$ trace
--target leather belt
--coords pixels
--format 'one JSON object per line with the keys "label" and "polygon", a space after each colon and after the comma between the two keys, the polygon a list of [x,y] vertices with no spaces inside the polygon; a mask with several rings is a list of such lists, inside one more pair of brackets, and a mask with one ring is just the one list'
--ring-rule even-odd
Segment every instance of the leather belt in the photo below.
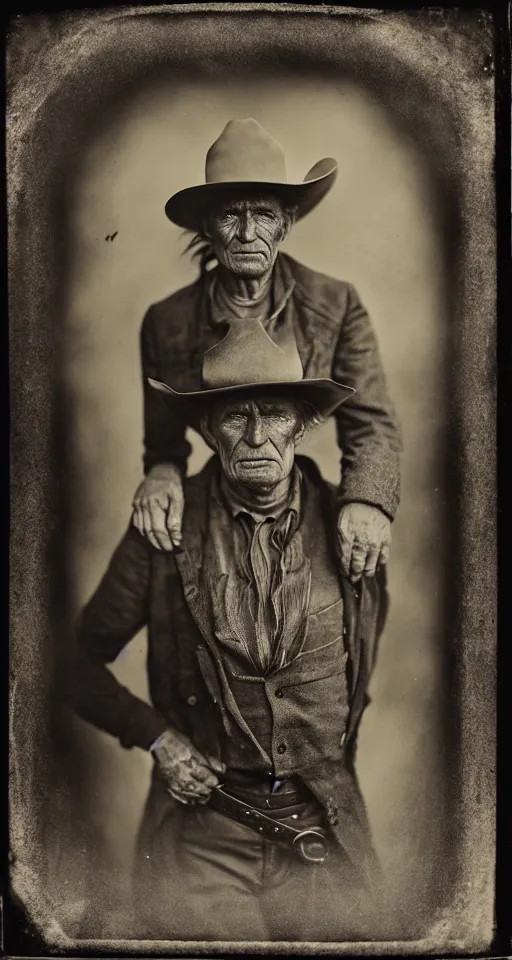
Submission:
{"label": "leather belt", "polygon": [[282,842],[293,849],[301,859],[311,863],[323,863],[328,855],[328,847],[325,832],[321,827],[312,827],[301,830],[279,820],[271,817],[249,804],[242,801],[227,793],[219,786],[212,791],[208,806],[227,817],[253,830],[263,837],[275,842]]}

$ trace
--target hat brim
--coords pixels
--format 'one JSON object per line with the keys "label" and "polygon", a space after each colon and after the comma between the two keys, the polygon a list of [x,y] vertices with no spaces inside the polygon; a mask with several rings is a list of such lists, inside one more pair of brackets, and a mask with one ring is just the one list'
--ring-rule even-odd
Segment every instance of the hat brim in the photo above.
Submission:
{"label": "hat brim", "polygon": [[288,399],[302,400],[309,403],[321,417],[327,417],[355,392],[354,388],[338,383],[328,378],[308,379],[297,381],[257,383],[216,388],[184,393],[177,392],[164,383],[148,378],[148,383],[159,392],[165,403],[174,410],[179,407],[184,417],[190,421],[196,421],[198,416],[210,407],[213,401],[225,398],[227,400],[241,396],[250,398],[263,395],[282,396]]}
{"label": "hat brim", "polygon": [[296,219],[301,219],[313,210],[327,194],[334,184],[337,174],[337,162],[331,158],[323,158],[311,169],[302,183],[296,184],[259,181],[237,181],[208,183],[187,188],[176,193],[166,202],[165,210],[167,217],[175,224],[185,229],[195,231],[200,230],[206,218],[216,206],[235,199],[263,195],[275,196],[287,206],[297,206]]}

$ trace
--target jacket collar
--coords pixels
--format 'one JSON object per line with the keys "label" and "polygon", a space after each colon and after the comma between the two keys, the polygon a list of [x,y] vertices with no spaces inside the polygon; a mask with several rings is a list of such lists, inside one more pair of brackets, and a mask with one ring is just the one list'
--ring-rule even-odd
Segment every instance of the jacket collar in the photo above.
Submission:
{"label": "jacket collar", "polygon": [[310,291],[301,278],[296,261],[284,254],[279,254],[274,270],[282,277],[281,282],[285,288],[293,284],[292,294],[285,307],[285,316],[289,318],[294,327],[297,346],[303,367],[304,375],[308,377],[308,370],[317,348],[331,339],[333,330],[339,326],[339,317],[331,304],[327,303],[321,295],[320,290]]}

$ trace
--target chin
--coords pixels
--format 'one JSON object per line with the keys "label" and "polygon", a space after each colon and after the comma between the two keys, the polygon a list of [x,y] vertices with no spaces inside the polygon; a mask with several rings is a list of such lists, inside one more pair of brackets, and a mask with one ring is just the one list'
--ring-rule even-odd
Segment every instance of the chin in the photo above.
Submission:
{"label": "chin", "polygon": [[255,258],[254,260],[247,258],[247,263],[244,258],[237,259],[228,263],[228,268],[230,272],[236,275],[245,277],[256,278],[262,276],[268,272],[270,266],[267,261],[262,258]]}
{"label": "chin", "polygon": [[244,486],[251,489],[265,489],[269,487],[276,486],[282,478],[281,472],[277,464],[274,466],[245,467],[241,465],[236,469],[237,481]]}

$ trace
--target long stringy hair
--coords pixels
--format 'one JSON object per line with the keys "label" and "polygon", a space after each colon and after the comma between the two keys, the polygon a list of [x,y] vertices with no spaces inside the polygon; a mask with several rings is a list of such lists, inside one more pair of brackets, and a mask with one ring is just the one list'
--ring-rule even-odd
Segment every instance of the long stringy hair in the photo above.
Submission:
{"label": "long stringy hair", "polygon": [[[193,261],[197,261],[201,275],[213,267],[217,264],[216,256],[210,238],[200,232],[196,232],[188,241],[183,251],[183,255],[191,252]],[[186,231],[185,236],[189,236],[190,232]]]}

